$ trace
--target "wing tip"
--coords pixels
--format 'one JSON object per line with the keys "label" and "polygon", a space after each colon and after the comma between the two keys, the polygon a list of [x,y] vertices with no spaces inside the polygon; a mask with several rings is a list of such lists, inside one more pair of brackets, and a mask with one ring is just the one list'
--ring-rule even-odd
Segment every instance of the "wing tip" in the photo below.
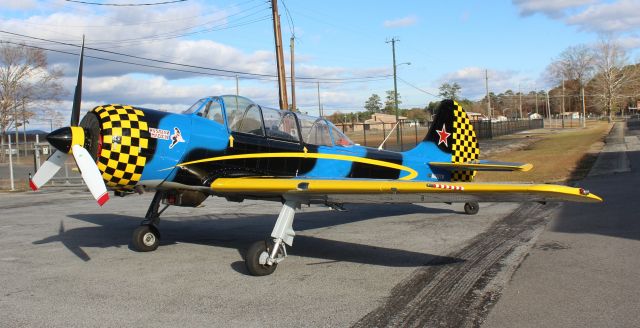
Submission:
{"label": "wing tip", "polygon": [[99,206],[103,206],[109,199],[109,197],[108,192],[104,192],[97,200],[97,202]]}
{"label": "wing tip", "polygon": [[522,165],[521,164],[520,171],[524,172],[528,172],[529,171],[533,168],[533,164],[527,163],[526,163]]}

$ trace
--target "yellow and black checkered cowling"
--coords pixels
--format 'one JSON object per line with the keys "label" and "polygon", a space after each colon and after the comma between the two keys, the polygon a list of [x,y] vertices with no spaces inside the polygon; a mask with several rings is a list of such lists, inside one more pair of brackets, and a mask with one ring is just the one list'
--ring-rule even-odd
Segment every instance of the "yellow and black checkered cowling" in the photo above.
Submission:
{"label": "yellow and black checkered cowling", "polygon": [[[480,152],[476,135],[473,127],[467,114],[457,102],[454,102],[453,135],[452,156],[451,163],[463,163],[478,160]],[[459,181],[468,182],[472,181],[477,171],[467,170],[463,170],[461,171],[453,171],[451,177],[451,181]]]}
{"label": "yellow and black checkered cowling", "polygon": [[147,123],[144,118],[144,112],[131,106],[111,104],[97,107],[92,110],[99,118],[102,140],[102,146],[98,158],[98,167],[107,186],[116,189],[132,189],[140,179],[147,160],[145,155],[149,146],[150,136]]}

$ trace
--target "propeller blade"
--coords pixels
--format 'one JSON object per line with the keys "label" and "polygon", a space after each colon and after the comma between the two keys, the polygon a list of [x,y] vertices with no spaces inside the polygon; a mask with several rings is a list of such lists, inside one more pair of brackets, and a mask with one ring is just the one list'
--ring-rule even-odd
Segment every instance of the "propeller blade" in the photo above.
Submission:
{"label": "propeller blade", "polygon": [[57,173],[64,163],[68,156],[66,153],[56,150],[45,162],[35,174],[32,178],[29,183],[32,190],[36,190],[46,183]]}
{"label": "propeller blade", "polygon": [[80,170],[82,177],[93,196],[97,201],[101,207],[109,198],[107,190],[101,174],[94,160],[86,149],[78,145],[72,145],[72,153],[77,165]]}
{"label": "propeller blade", "polygon": [[83,35],[79,65],[77,80],[75,88],[70,126],[78,126],[80,115],[80,111],[82,88],[83,61],[84,51],[84,35]]}

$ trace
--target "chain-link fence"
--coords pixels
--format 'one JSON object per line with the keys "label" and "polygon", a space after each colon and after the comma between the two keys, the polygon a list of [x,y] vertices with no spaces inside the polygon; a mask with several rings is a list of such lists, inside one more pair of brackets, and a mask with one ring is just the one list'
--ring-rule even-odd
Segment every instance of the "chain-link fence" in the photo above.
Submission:
{"label": "chain-link fence", "polygon": [[[0,190],[11,190],[11,173],[13,173],[13,180],[14,189],[19,190],[25,190],[29,189],[29,177],[34,174],[39,167],[48,157],[54,149],[47,142],[41,143],[29,142],[25,143],[19,142],[18,144],[12,143],[11,149],[7,143],[2,151],[3,155],[3,161],[0,161]],[[64,165],[50,181],[47,186],[82,186],[84,183],[72,157],[70,155]],[[11,154],[11,165],[9,162],[9,154]]]}
{"label": "chain-link fence", "polygon": [[[350,138],[355,142],[361,145],[371,147],[378,147],[384,142],[383,149],[398,150],[402,151],[410,149],[423,140],[431,124],[431,121],[421,121],[401,120],[398,124],[381,122],[371,123],[340,123],[334,124],[340,129]],[[531,129],[543,128],[544,124],[542,119],[525,120],[487,121],[475,121],[471,122],[479,139],[487,139]]]}

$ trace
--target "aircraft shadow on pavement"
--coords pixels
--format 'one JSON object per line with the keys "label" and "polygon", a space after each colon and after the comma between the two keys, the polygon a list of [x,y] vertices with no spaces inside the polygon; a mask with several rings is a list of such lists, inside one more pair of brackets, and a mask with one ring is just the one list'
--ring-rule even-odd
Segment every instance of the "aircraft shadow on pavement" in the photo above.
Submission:
{"label": "aircraft shadow on pavement", "polygon": [[[626,152],[632,171],[591,177],[577,183],[577,186],[590,190],[604,199],[603,203],[586,204],[580,203],[565,203],[559,215],[552,223],[549,230],[557,232],[571,233],[594,234],[636,240],[640,240],[640,220],[637,219],[640,212],[640,203],[637,196],[636,187],[640,185],[640,170],[636,169],[640,166],[640,152],[636,151]],[[615,157],[615,153],[609,153],[609,156]]]}
{"label": "aircraft shadow on pavement", "polygon": [[[302,231],[381,218],[392,220],[391,216],[420,213],[456,213],[448,209],[427,208],[415,205],[393,206],[370,205],[368,206],[353,206],[354,210],[346,212],[328,211],[295,213],[294,230],[299,233],[295,236],[294,247],[288,248],[289,254],[309,258],[315,258],[333,262],[343,261],[357,263],[396,267],[409,267],[431,265],[442,265],[462,262],[462,259],[390,248],[339,241],[301,234]],[[188,243],[237,249],[241,256],[251,243],[269,237],[278,214],[263,215],[247,214],[212,214],[181,218],[170,217],[160,222],[161,238],[161,248],[177,243]],[[140,217],[127,216],[111,214],[76,214],[68,217],[91,223],[97,226],[76,228],[66,230],[62,220],[57,234],[32,243],[43,244],[54,242],[60,242],[75,255],[84,261],[90,261],[90,256],[82,249],[86,247],[98,247],[103,248],[128,246],[131,250],[130,241],[132,232],[141,221]],[[246,274],[246,270],[235,262],[230,266],[238,272]]]}

